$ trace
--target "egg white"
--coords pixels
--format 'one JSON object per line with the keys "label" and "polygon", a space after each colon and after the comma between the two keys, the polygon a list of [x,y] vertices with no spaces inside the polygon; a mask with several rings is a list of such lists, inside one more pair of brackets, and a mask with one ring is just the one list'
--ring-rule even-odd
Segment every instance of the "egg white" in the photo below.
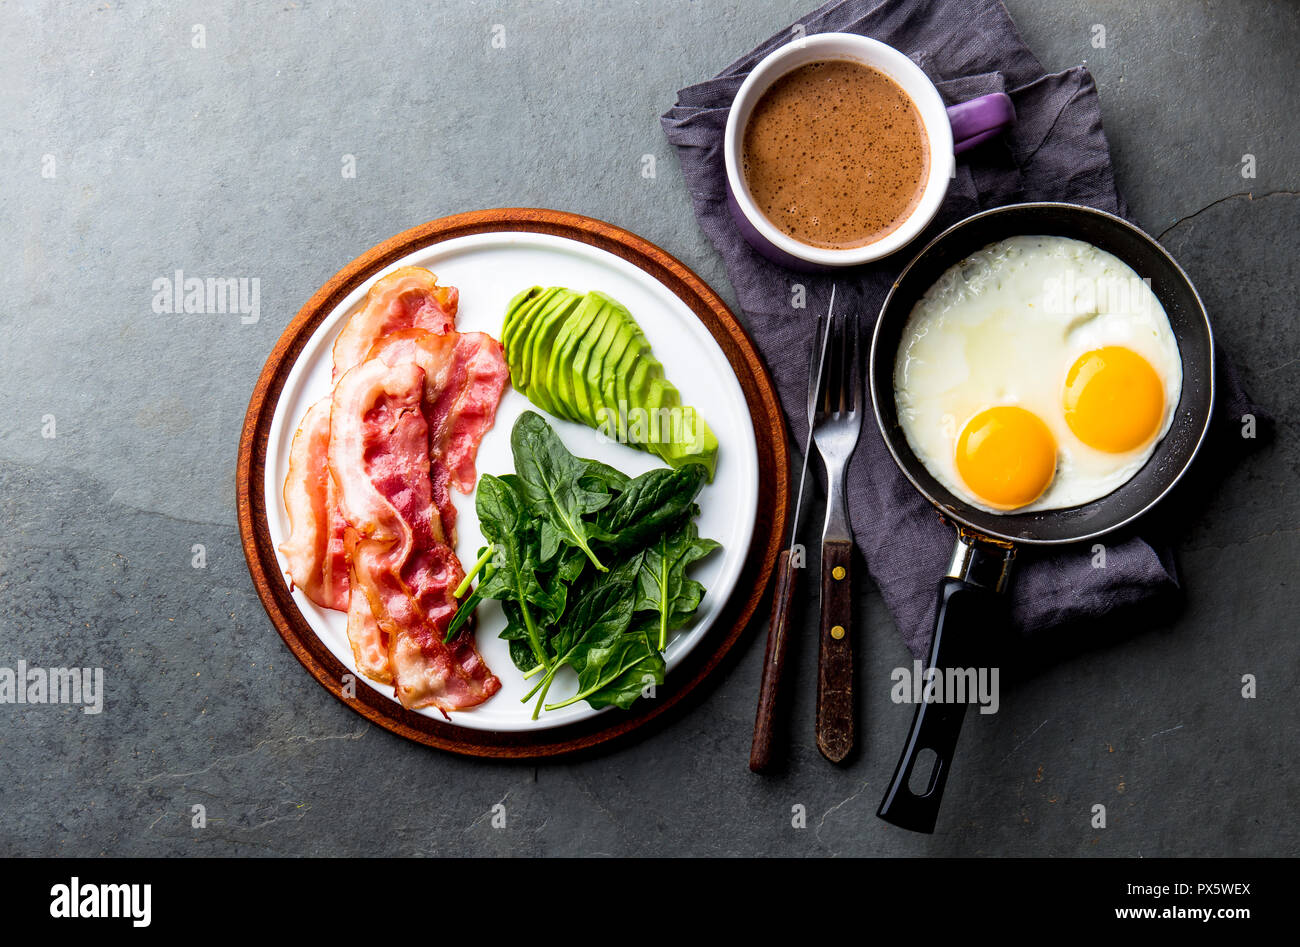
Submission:
{"label": "egg white", "polygon": [[[915,305],[904,328],[893,374],[899,420],[909,445],[928,470],[946,489],[982,509],[997,513],[1066,508],[1084,504],[1113,492],[1141,469],[1170,428],[1181,395],[1182,365],[1177,343],[1165,311],[1147,283],[1119,258],[1086,242],[1057,236],[1017,236],[988,245],[947,270]],[[1062,398],[1066,375],[1079,355],[1109,345],[1127,347],[1146,359],[1162,380],[1165,394],[1164,417],[1158,435],[1141,447],[1127,453],[1109,453],[1084,445],[1066,423]],[[1050,486],[1037,500],[1014,511],[995,510],[966,487],[955,467],[955,445],[962,429],[974,415],[994,405],[1018,405],[1038,415],[1051,431],[1058,445],[1056,473]]]}

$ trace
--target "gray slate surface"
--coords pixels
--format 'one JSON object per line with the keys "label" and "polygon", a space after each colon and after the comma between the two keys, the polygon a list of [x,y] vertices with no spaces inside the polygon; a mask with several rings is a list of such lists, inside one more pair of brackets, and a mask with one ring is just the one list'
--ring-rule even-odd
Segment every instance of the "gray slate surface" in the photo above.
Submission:
{"label": "gray slate surface", "polygon": [[[249,390],[279,332],[318,284],[371,244],[431,217],[484,206],[539,205],[579,211],[631,228],[684,260],[727,296],[719,262],[699,232],[658,119],[679,87],[711,74],[807,10],[808,2],[646,2],[376,4],[0,4],[0,226],[7,235],[0,272],[0,395],[0,665],[102,665],[109,698],[98,717],[67,707],[0,706],[0,854],[721,854],[1212,855],[1300,853],[1296,688],[1300,651],[1293,602],[1300,492],[1297,235],[1300,230],[1300,98],[1293,73],[1300,12],[1290,3],[1161,1],[1145,4],[1009,1],[1027,41],[1050,70],[1086,61],[1097,78],[1120,183],[1139,221],[1168,245],[1192,276],[1253,394],[1277,416],[1276,440],[1237,470],[1205,509],[1186,511],[1194,525],[1179,555],[1189,593],[1184,611],[1125,643],[1082,655],[1004,696],[1001,713],[969,721],[937,836],[913,837],[873,818],[911,714],[888,700],[889,671],[908,660],[876,595],[861,596],[865,753],[842,771],[823,762],[811,745],[812,647],[796,663],[795,746],[787,773],[762,781],[745,770],[764,622],[689,714],[641,739],[580,762],[524,766],[473,762],[426,750],[370,726],[319,688],[281,645],[252,590],[234,527],[233,459]],[[259,277],[262,317],[154,314],[151,282],[179,268],[190,275]],[[1108,829],[1088,825],[1095,803],[1108,807]],[[1258,676],[1259,697],[1241,698],[1245,673]],[[192,544],[207,546],[207,568],[191,568]],[[208,827],[191,829],[192,805],[207,807]],[[493,829],[489,811],[504,802],[508,825]],[[356,179],[341,176],[342,155],[356,155]],[[1245,153],[1256,155],[1257,177],[1241,177]],[[206,27],[206,49],[191,47],[194,24]],[[792,806],[805,807],[807,828],[792,828]],[[1106,48],[1093,48],[1094,23],[1106,26]],[[505,26],[505,49],[491,47],[493,25]],[[645,154],[656,156],[656,177],[641,177]]]}

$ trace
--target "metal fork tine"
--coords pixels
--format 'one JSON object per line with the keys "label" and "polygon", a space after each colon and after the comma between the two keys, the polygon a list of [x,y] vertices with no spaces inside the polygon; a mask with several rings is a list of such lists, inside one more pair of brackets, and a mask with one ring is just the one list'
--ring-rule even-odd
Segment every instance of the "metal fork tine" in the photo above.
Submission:
{"label": "metal fork tine", "polygon": [[842,348],[840,328],[841,320],[832,317],[831,324],[831,333],[828,357],[828,384],[825,403],[825,413],[829,416],[834,416],[839,407],[842,386],[841,382]]}
{"label": "metal fork tine", "polygon": [[819,415],[825,417],[835,385],[834,364],[834,319],[831,315],[827,320],[823,372],[823,383],[819,395],[820,400]]}
{"label": "metal fork tine", "polygon": [[814,334],[811,346],[809,373],[809,388],[807,412],[809,425],[813,424],[819,405],[820,389],[814,389],[814,385],[819,373],[819,367],[823,353],[823,345],[824,333],[827,329],[826,320],[823,314],[817,314]]}
{"label": "metal fork tine", "polygon": [[835,363],[835,321],[832,315],[828,321],[828,331],[825,376],[825,385],[822,395],[822,416],[828,416],[833,410],[833,402],[836,378]]}
{"label": "metal fork tine", "polygon": [[846,411],[846,398],[848,393],[846,387],[847,351],[847,316],[843,316],[839,319],[837,338],[836,372],[837,386],[837,413],[842,414]]}
{"label": "metal fork tine", "polygon": [[857,413],[863,395],[861,375],[860,330],[860,321],[859,310],[855,308],[852,312],[852,316],[849,331],[850,342],[849,347],[850,370],[849,377],[849,411]]}
{"label": "metal fork tine", "polygon": [[845,414],[852,411],[855,406],[853,386],[853,374],[854,360],[856,352],[855,327],[850,315],[846,313],[844,323],[844,356],[845,362],[843,370],[842,383],[844,391],[843,401]]}

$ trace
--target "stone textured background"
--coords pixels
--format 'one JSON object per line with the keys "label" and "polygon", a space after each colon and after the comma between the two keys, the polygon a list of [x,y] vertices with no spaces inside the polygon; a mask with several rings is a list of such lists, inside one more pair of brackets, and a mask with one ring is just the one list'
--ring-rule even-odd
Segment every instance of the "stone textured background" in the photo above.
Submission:
{"label": "stone textured background", "polygon": [[[276,636],[251,587],[234,526],[234,457],[247,396],[272,344],[299,306],[334,271],[375,242],[432,217],[485,206],[538,205],[578,211],[628,227],[669,250],[730,297],[718,259],[699,232],[658,117],[682,86],[708,76],[809,9],[812,0],[333,4],[308,3],[0,3],[0,230],[0,398],[0,665],[102,665],[109,699],[98,717],[67,707],[0,706],[0,854],[596,854],[1199,855],[1300,853],[1295,581],[1300,513],[1298,251],[1300,9],[1287,3],[1169,0],[1145,3],[1008,0],[1026,39],[1050,71],[1086,61],[1096,77],[1121,185],[1141,223],[1180,257],[1254,394],[1277,418],[1276,439],[1235,472],[1206,508],[1185,511],[1192,528],[1179,556],[1188,591],[1183,611],[1130,640],[1065,662],[1004,696],[1001,713],[968,721],[937,836],[923,838],[885,826],[873,815],[911,716],[887,700],[888,671],[908,660],[876,595],[861,596],[864,752],[844,770],[827,765],[812,747],[813,620],[804,623],[788,771],[762,780],[745,769],[762,647],[760,620],[737,657],[673,724],[586,760],[530,766],[474,762],[426,750],[368,725],[311,681]],[[262,319],[250,326],[229,315],[154,315],[151,282],[180,268],[190,274],[259,277]],[[1089,828],[1093,804],[1107,805],[1109,828]],[[1241,698],[1242,674],[1258,676],[1258,699]],[[191,805],[207,806],[208,828],[190,828]],[[488,813],[504,800],[508,828],[492,829]],[[207,546],[207,569],[191,569],[192,544]],[[356,155],[356,179],[341,177],[342,155]],[[1106,26],[1107,48],[1092,48],[1092,24]],[[1242,179],[1244,153],[1256,155],[1257,178]],[[643,154],[657,156],[657,177],[641,177]],[[807,829],[790,827],[794,805],[806,807]],[[491,48],[493,24],[505,26],[506,48]],[[206,28],[206,49],[191,47],[193,25]],[[57,438],[41,437],[44,416],[55,416]],[[54,155],[55,178],[42,178],[43,156]]]}

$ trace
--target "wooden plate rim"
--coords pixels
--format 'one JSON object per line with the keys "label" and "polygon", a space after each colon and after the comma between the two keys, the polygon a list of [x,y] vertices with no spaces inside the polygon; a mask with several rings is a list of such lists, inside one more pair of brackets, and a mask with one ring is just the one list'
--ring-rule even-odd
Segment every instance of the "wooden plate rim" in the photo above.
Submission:
{"label": "wooden plate rim", "polygon": [[[784,422],[770,377],[750,338],[722,299],[686,266],[659,247],[615,225],[569,212],[536,208],[502,208],[457,214],[424,223],[382,242],[344,266],[309,299],[278,339],[254,388],[240,437],[236,481],[238,525],[247,563],[260,600],[287,647],[324,688],[369,721],[410,740],[463,755],[512,759],[537,759],[585,750],[633,732],[677,706],[714,670],[741,637],[764,596],[786,530],[790,498],[788,451]],[[641,700],[630,712],[610,712],[565,726],[532,732],[483,731],[457,727],[405,709],[362,682],[354,682],[355,697],[345,695],[343,677],[351,673],[323,644],[298,610],[283,579],[267,525],[264,491],[266,453],[271,421],[287,375],[313,332],[347,295],[377,271],[421,248],[463,236],[493,232],[535,232],[564,237],[606,250],[649,273],[683,300],[713,335],[738,376],[754,424],[759,466],[759,507],[749,550],[732,596],[705,637],[676,669],[656,700]]]}

